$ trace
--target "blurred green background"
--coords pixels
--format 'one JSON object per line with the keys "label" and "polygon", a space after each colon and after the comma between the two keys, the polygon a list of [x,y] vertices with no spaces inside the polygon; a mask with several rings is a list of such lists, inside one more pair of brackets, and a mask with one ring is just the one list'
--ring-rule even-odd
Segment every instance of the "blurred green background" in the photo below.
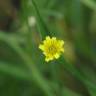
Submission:
{"label": "blurred green background", "polygon": [[[96,96],[96,0],[0,0],[0,96]],[[47,63],[45,62],[44,57],[42,53],[38,47],[40,43],[44,40],[46,36],[54,36],[58,38],[64,40],[65,44],[64,47],[65,51],[63,55],[57,60],[52,61]]]}

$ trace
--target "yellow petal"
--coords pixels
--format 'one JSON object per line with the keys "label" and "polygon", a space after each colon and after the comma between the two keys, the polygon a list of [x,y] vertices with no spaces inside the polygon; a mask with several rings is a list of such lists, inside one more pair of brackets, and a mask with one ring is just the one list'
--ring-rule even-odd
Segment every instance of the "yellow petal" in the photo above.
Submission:
{"label": "yellow petal", "polygon": [[52,37],[52,40],[56,40],[56,37]]}
{"label": "yellow petal", "polygon": [[47,57],[46,56],[45,61],[48,62],[54,59],[53,57]]}
{"label": "yellow petal", "polygon": [[61,48],[61,52],[64,52],[64,48]]}
{"label": "yellow petal", "polygon": [[46,38],[46,40],[50,40],[51,39],[48,35]]}
{"label": "yellow petal", "polygon": [[61,55],[57,53],[56,55],[55,53],[55,57],[57,60],[60,56]]}
{"label": "yellow petal", "polygon": [[44,50],[44,46],[41,44],[40,46],[39,44],[39,49]]}
{"label": "yellow petal", "polygon": [[64,41],[63,40],[60,41],[62,46],[63,44],[64,46]]}
{"label": "yellow petal", "polygon": [[50,44],[51,39],[48,35],[44,41],[43,40],[44,45],[48,45],[49,42]]}
{"label": "yellow petal", "polygon": [[46,57],[45,60],[47,62],[51,61],[50,60],[50,59]]}

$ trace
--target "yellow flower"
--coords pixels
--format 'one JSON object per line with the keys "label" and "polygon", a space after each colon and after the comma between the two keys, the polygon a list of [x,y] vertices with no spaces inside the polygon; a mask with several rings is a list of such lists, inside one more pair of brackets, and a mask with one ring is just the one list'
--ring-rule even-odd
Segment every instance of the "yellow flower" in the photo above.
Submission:
{"label": "yellow flower", "polygon": [[51,37],[47,36],[45,40],[44,39],[43,44],[40,44],[39,47],[43,52],[43,53],[45,56],[46,57],[45,60],[47,62],[54,59],[58,59],[60,57],[61,53],[65,52],[64,51],[64,49],[63,44],[64,46],[64,41],[62,40],[57,40],[56,37],[49,38]]}

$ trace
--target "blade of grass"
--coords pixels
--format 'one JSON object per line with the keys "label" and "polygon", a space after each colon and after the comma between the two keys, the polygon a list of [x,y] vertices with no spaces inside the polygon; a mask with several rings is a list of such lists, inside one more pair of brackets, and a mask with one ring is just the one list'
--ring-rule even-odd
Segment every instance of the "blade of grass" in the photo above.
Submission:
{"label": "blade of grass", "polygon": [[34,0],[32,0],[32,7],[34,10],[35,15],[37,20],[37,24],[38,30],[41,35],[41,38],[44,39],[46,38],[44,37],[48,36],[46,35],[51,36],[51,34],[49,30],[43,20],[41,16],[37,6]]}
{"label": "blade of grass", "polygon": [[46,16],[52,16],[58,19],[59,19],[63,18],[63,14],[60,12],[54,10],[46,9],[41,9],[40,12],[41,13]]}
{"label": "blade of grass", "polygon": [[5,62],[0,62],[0,72],[2,72],[16,78],[21,78],[19,79],[31,81],[32,80],[31,75],[32,74],[29,74],[26,70],[12,66],[8,65],[10,64]]}
{"label": "blade of grass", "polygon": [[55,5],[56,1],[57,0],[47,0],[45,6],[47,6],[47,8],[51,8]]}
{"label": "blade of grass", "polygon": [[96,11],[96,2],[92,0],[80,0],[81,2],[82,3],[91,9],[95,11]]}
{"label": "blade of grass", "polygon": [[82,72],[75,68],[76,67],[68,62],[66,62],[66,61],[63,56],[60,61],[62,65],[63,63],[64,65],[64,66],[70,73],[83,82],[86,86],[91,86],[89,87],[95,90],[96,90],[96,86],[91,82],[88,80],[88,79]]}
{"label": "blade of grass", "polygon": [[82,96],[80,94],[76,93],[69,89],[64,87],[62,91],[63,91],[62,94],[62,96]]}
{"label": "blade of grass", "polygon": [[[20,49],[18,42],[17,43],[14,39],[8,38],[8,37],[3,35],[2,37],[0,34],[0,40],[2,40],[6,42],[6,44],[7,42],[9,46],[10,44],[10,48],[11,47],[19,54],[17,55],[21,55],[20,56],[24,61],[26,66],[29,70],[32,75],[33,78],[36,83],[38,83],[39,87],[40,86],[47,96],[54,96],[54,95],[51,91],[51,89],[47,82],[40,73],[34,64],[30,56],[27,56],[29,55],[25,53],[21,47]],[[6,39],[7,38],[9,39]]]}

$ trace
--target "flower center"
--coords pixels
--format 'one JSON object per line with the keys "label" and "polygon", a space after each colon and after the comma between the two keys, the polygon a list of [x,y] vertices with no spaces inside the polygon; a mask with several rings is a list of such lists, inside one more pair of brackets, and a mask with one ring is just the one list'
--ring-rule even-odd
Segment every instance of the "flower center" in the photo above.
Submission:
{"label": "flower center", "polygon": [[55,45],[50,45],[47,50],[48,53],[52,55],[56,53],[57,51],[57,49]]}

